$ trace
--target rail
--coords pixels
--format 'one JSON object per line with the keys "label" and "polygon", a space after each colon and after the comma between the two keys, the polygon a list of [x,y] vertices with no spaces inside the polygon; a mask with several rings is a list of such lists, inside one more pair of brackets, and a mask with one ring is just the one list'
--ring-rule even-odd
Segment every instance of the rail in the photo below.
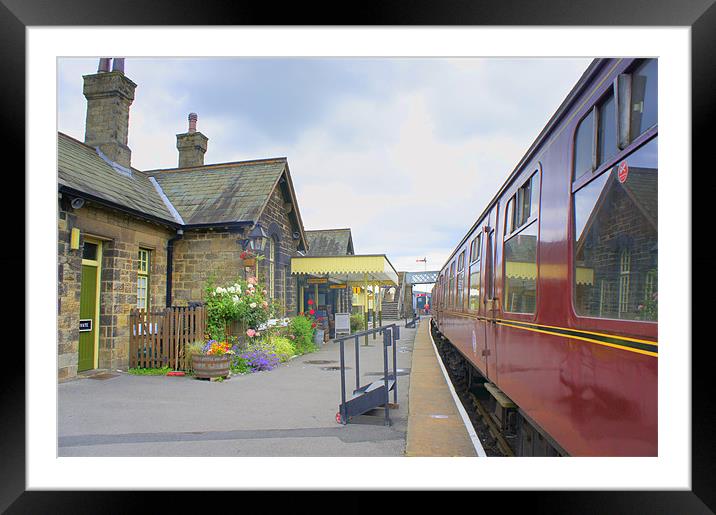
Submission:
{"label": "rail", "polygon": [[[392,385],[394,404],[398,405],[397,398],[397,346],[395,342],[400,338],[400,327],[394,323],[389,325],[382,326],[334,339],[334,341],[339,343],[340,353],[341,387],[341,404],[339,408],[339,422],[344,425],[348,423],[350,414],[346,397],[345,356],[345,341],[355,339],[355,377],[356,385],[353,396],[358,392],[365,392],[370,385],[360,386],[360,351],[359,338],[373,334],[383,334],[383,354],[384,368],[383,385],[385,389],[385,425],[390,425],[389,409],[390,391],[391,387],[388,382],[393,381]],[[393,346],[392,352],[393,370],[392,376],[388,373],[388,346]]]}

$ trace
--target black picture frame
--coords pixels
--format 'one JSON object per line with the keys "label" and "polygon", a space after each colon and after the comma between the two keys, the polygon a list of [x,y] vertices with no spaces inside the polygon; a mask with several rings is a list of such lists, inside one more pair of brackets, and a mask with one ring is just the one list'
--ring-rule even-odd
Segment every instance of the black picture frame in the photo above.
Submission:
{"label": "black picture frame", "polygon": [[[253,2],[162,0],[151,2],[72,0],[0,0],[0,46],[3,50],[0,85],[5,145],[20,159],[14,170],[24,169],[25,127],[25,28],[30,26],[99,25],[346,25],[420,25],[683,26],[691,28],[692,112],[692,166],[705,164],[715,110],[716,58],[716,7],[713,0],[600,0],[526,2],[517,0],[461,1],[389,1],[355,4],[348,18],[332,3],[298,3],[280,4]],[[711,433],[716,429],[715,405],[710,380],[709,339],[692,346],[692,487],[690,491],[584,491],[477,492],[469,498],[487,506],[514,505],[524,500],[551,513],[713,513],[716,508],[716,457]],[[18,351],[5,355],[11,364],[0,375],[0,428],[0,511],[11,513],[123,513],[148,507],[148,493],[131,492],[26,491],[25,480],[25,362],[23,354]],[[691,174],[692,206],[705,205],[698,201],[716,187],[716,175],[711,171],[700,174],[698,185]],[[2,261],[13,270],[23,269],[27,272],[23,247],[15,240],[16,253]],[[693,297],[692,321],[707,319],[708,302],[699,303]],[[700,235],[707,218],[693,215],[691,228],[686,215],[684,229]],[[8,190],[9,170],[4,170],[5,191],[22,191],[25,183],[15,170],[14,185]],[[691,268],[712,267],[714,259],[692,254]],[[358,491],[341,497],[343,504],[356,506],[362,497]],[[18,273],[5,287],[24,292],[24,282]],[[188,494],[175,492],[173,506],[183,506]],[[413,492],[418,502],[425,502],[425,493]],[[15,333],[11,345],[18,346],[21,338]],[[13,230],[21,226],[25,238],[24,224],[13,223]],[[363,504],[366,510],[377,508],[371,503]],[[15,309],[21,303],[13,296]],[[327,504],[330,509],[338,509],[334,503]],[[246,507],[246,497],[239,503]]]}

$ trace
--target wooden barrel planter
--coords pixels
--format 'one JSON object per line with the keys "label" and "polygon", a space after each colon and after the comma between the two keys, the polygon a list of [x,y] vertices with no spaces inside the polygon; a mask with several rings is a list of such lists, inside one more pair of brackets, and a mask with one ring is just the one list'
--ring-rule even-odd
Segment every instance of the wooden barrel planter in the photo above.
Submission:
{"label": "wooden barrel planter", "polygon": [[192,366],[196,378],[208,378],[225,377],[229,375],[231,354],[217,355],[212,355],[194,354],[192,357]]}

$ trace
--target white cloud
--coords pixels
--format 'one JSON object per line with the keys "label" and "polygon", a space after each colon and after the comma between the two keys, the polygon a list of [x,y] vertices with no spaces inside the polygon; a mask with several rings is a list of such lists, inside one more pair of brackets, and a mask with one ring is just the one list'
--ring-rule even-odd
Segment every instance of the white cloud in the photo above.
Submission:
{"label": "white cloud", "polygon": [[[207,163],[282,156],[287,156],[306,229],[350,227],[358,253],[385,253],[397,269],[422,270],[425,265],[414,260],[427,256],[429,269],[438,269],[510,173],[586,66],[589,60],[561,60],[433,59],[396,61],[389,77],[379,75],[386,66],[374,66],[375,76],[360,78],[371,81],[371,92],[334,93],[331,105],[296,129],[289,139],[271,135],[271,127],[253,128],[248,119],[230,108],[199,115],[199,128],[209,139]],[[148,169],[176,166],[177,158],[175,134],[186,131],[186,113],[195,111],[207,79],[192,73],[198,61],[164,60],[133,60],[127,74],[139,85],[130,116],[129,142],[135,168]],[[81,92],[81,75],[95,72],[95,60],[60,60],[59,129],[81,140],[84,133],[85,104]],[[222,66],[208,70],[209,80],[221,81]],[[300,91],[294,91],[296,103],[301,101]]]}

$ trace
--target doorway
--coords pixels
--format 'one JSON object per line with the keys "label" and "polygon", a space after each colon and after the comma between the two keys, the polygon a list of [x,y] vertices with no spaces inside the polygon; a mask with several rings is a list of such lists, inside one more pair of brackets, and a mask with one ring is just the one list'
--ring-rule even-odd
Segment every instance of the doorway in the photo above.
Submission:
{"label": "doorway", "polygon": [[98,368],[98,340],[99,332],[98,324],[99,318],[102,245],[102,241],[89,238],[85,238],[83,246],[82,257],[79,324],[78,368],[78,372]]}

